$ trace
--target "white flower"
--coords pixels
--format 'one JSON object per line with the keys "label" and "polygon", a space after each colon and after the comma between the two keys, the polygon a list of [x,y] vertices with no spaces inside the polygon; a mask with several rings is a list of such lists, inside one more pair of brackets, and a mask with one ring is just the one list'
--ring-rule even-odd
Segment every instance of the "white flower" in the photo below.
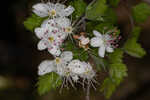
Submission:
{"label": "white flower", "polygon": [[80,40],[82,45],[87,45],[90,41],[90,40],[87,36],[87,38],[82,35],[79,37],[79,41]]}
{"label": "white flower", "polygon": [[71,72],[77,75],[81,75],[80,74],[84,73],[85,69],[82,65],[82,62],[79,60],[73,60],[69,63],[68,67]]}
{"label": "white flower", "polygon": [[91,45],[91,46],[95,47],[99,47],[98,53],[100,57],[104,57],[105,53],[105,51],[110,52],[108,53],[112,53],[114,50],[111,44],[111,41],[114,40],[110,35],[106,34],[102,35],[102,34],[95,30],[93,32],[95,36],[95,37],[92,38],[90,43]]}
{"label": "white flower", "polygon": [[69,19],[65,17],[58,17],[60,18],[56,18],[54,19],[58,26],[59,27],[61,28],[62,32],[63,33],[67,35],[72,33],[73,29],[71,25],[71,23],[70,19]]}
{"label": "white flower", "polygon": [[51,72],[56,71],[56,67],[54,66],[54,62],[49,60],[46,60],[44,61],[39,65],[38,70],[38,75],[43,75]]}
{"label": "white flower", "polygon": [[89,79],[88,80],[92,79],[95,75],[95,73],[90,63],[82,62],[82,66],[84,67],[84,72],[79,76],[85,79]]}
{"label": "white flower", "polygon": [[58,3],[54,4],[49,2],[48,3],[44,4],[46,3],[39,3],[34,5],[33,8],[33,12],[37,15],[41,17],[51,16],[52,17],[63,17],[71,15],[73,13],[74,9],[72,6],[68,6],[66,9],[65,5]]}
{"label": "white flower", "polygon": [[92,67],[89,63],[83,62],[82,62],[79,60],[73,60],[67,65],[69,66],[67,66],[70,71],[71,75],[73,80],[76,81],[80,78],[79,77],[90,80],[91,79],[95,76],[95,72],[93,71]]}
{"label": "white flower", "polygon": [[70,72],[69,71],[67,67],[68,63],[73,59],[73,55],[72,52],[68,51],[66,51],[62,53],[60,57],[56,57],[56,59],[54,60],[57,67],[57,71],[56,72],[61,76],[68,76]]}
{"label": "white flower", "polygon": [[38,44],[38,50],[46,50],[44,49],[48,48],[48,50],[51,54],[55,56],[59,56],[61,52],[59,47],[63,42],[65,38],[65,36],[59,31],[61,31],[60,29],[56,27],[56,25],[55,21],[51,19],[52,20],[45,20],[41,26],[40,28],[36,28],[35,31],[36,36],[40,39],[41,39],[39,43]]}
{"label": "white flower", "polygon": [[56,60],[46,60],[41,63],[38,68],[38,75],[43,75],[51,72],[55,72],[59,74],[61,76],[66,76],[68,71],[67,71],[66,67],[68,63],[72,60],[73,56],[72,52],[68,51],[63,52],[60,57],[61,58],[57,57],[54,59]]}

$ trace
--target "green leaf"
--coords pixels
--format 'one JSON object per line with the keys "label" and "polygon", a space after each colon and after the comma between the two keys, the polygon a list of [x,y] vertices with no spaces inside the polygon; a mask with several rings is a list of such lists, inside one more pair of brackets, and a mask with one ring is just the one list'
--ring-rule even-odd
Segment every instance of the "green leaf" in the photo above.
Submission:
{"label": "green leaf", "polygon": [[131,38],[134,38],[138,40],[141,30],[141,28],[139,27],[134,27],[132,33],[131,34]]}
{"label": "green leaf", "polygon": [[150,5],[149,5],[145,3],[141,3],[137,5],[132,8],[132,12],[134,20],[138,23],[142,23],[142,22],[146,21],[146,20],[150,15]]}
{"label": "green leaf", "polygon": [[105,33],[110,30],[113,30],[114,28],[114,26],[110,23],[101,23],[97,25],[94,27],[94,30],[96,30],[102,33],[103,33],[104,30],[105,30],[104,34]]}
{"label": "green leaf", "polygon": [[89,5],[88,6],[86,10],[86,18],[90,20],[102,20],[102,17],[107,9],[106,0],[98,0],[94,3]]}
{"label": "green leaf", "polygon": [[113,6],[115,7],[119,4],[120,0],[109,0],[109,3]]}
{"label": "green leaf", "polygon": [[46,18],[42,18],[34,14],[33,14],[28,18],[27,17],[26,21],[24,21],[24,25],[26,28],[28,30],[33,32],[36,27],[39,27]]}
{"label": "green leaf", "polygon": [[106,60],[91,54],[92,55],[90,55],[93,60],[94,64],[95,62],[96,67],[99,71],[103,68],[105,70],[107,69],[105,68],[109,65],[108,64]]}
{"label": "green leaf", "polygon": [[116,85],[117,87],[123,80],[123,78],[127,76],[127,68],[125,64],[121,63],[113,63],[115,64],[111,64],[110,67],[109,73],[111,78],[112,78],[112,80]]}
{"label": "green leaf", "polygon": [[117,23],[117,15],[115,11],[111,8],[108,8],[105,13],[103,19],[105,23],[109,23],[112,24],[112,25]]}
{"label": "green leaf", "polygon": [[41,96],[42,95],[48,92],[53,89],[55,89],[61,85],[62,83],[62,81],[60,77],[58,77],[60,76],[53,72],[48,74],[47,74],[39,77],[38,83],[37,84],[38,88],[38,92]]}
{"label": "green leaf", "polygon": [[106,78],[103,83],[100,90],[102,93],[103,91],[105,96],[108,100],[110,97],[116,89],[116,85],[114,84],[110,78]]}
{"label": "green leaf", "polygon": [[127,68],[125,64],[124,65],[122,60],[123,56],[123,51],[120,49],[116,49],[114,52],[108,55],[110,65],[109,63],[109,73],[110,77],[105,79],[103,83],[101,88],[101,92],[104,92],[106,98],[110,98],[110,97],[115,90],[116,90],[117,86],[119,86],[122,81],[123,81],[124,77],[128,76],[127,75]]}
{"label": "green leaf", "polygon": [[62,49],[63,47],[65,51],[72,51],[73,55],[74,55],[74,59],[80,59],[82,61],[87,61],[89,57],[88,52],[86,51],[82,48],[76,47],[76,45],[71,42],[73,41],[66,41],[62,47]]}
{"label": "green leaf", "polygon": [[116,49],[114,52],[109,54],[109,61],[111,64],[116,63],[122,63],[123,61],[122,62],[123,55],[123,51],[120,49]]}
{"label": "green leaf", "polygon": [[70,4],[71,5],[75,8],[75,10],[73,14],[73,19],[76,19],[82,16],[85,12],[87,4],[83,1],[85,0],[73,0],[75,1],[71,1]]}
{"label": "green leaf", "polygon": [[116,85],[119,85],[120,83],[123,79],[123,78],[127,76],[127,69],[125,63],[124,65],[122,60],[123,58],[123,54],[124,52],[120,49],[116,49],[113,53],[109,54],[109,58],[110,66],[109,72],[110,76]]}
{"label": "green leaf", "polygon": [[144,49],[143,49],[139,43],[137,43],[137,41],[139,37],[141,30],[139,27],[135,27],[132,32],[131,35],[131,36],[126,42],[124,46],[124,49],[126,53],[134,57],[141,58],[145,55],[146,55],[146,53]]}
{"label": "green leaf", "polygon": [[137,39],[135,38],[132,38],[128,39],[124,46],[125,52],[130,55],[134,57],[141,58],[145,55],[146,55],[146,53],[144,49],[143,49],[139,43],[137,43]]}

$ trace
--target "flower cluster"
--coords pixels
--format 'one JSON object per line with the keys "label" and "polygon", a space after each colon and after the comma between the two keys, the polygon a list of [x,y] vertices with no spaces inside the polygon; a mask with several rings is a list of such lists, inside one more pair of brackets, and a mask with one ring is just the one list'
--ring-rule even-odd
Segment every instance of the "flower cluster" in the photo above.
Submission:
{"label": "flower cluster", "polygon": [[[73,28],[71,24],[71,21],[68,16],[72,14],[74,10],[75,9],[71,6],[66,7],[65,5],[58,3],[54,4],[49,2],[45,4],[43,3],[39,3],[33,6],[33,12],[37,15],[41,17],[48,17],[41,25],[40,27],[35,28],[35,33],[36,35],[40,40],[38,44],[38,50],[43,50],[48,49],[48,52],[54,56],[56,58],[53,60],[46,60],[41,63],[38,68],[38,75],[44,75],[48,73],[54,72],[56,73],[63,78],[65,77],[70,83],[74,82],[78,82],[80,78],[90,81],[95,77],[95,72],[92,67],[90,63],[87,63],[78,59],[73,59],[73,53],[70,51],[66,51],[62,52],[60,46],[61,48],[61,46],[67,37],[67,36],[73,32]],[[85,49],[90,42],[90,39],[85,37],[84,34],[81,34],[81,36],[77,36],[79,41],[79,46]]]}
{"label": "flower cluster", "polygon": [[35,28],[35,32],[37,37],[42,40],[38,43],[38,48],[39,50],[43,50],[47,48],[50,53],[55,56],[59,56],[61,54],[60,45],[62,45],[63,41],[65,40],[69,33],[70,35],[72,32],[71,20],[67,17],[73,13],[74,9],[72,6],[70,6],[66,8],[65,5],[63,5],[58,3],[54,4],[49,2],[47,4],[41,3],[39,3],[33,6],[33,12],[37,15],[41,17],[45,17],[48,16],[48,20],[47,18],[41,25],[41,27]]}
{"label": "flower cluster", "polygon": [[76,82],[81,78],[85,79],[90,80],[95,76],[95,73],[92,67],[89,63],[83,62],[81,62],[81,61],[77,59],[73,60],[73,55],[71,51],[65,51],[59,56],[61,57],[56,57],[55,60],[46,60],[42,62],[39,66],[39,70],[38,73],[39,75],[43,75],[51,72],[55,72],[62,77],[70,78],[75,82]]}

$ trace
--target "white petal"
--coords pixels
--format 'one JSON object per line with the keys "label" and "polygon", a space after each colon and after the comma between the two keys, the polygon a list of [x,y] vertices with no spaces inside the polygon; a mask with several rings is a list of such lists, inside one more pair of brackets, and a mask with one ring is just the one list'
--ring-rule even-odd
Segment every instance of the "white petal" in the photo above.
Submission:
{"label": "white petal", "polygon": [[90,43],[92,47],[98,47],[102,45],[103,44],[103,40],[102,39],[98,37],[95,37],[91,39]]}
{"label": "white petal", "polygon": [[38,50],[41,50],[39,51],[46,49],[47,48],[46,41],[42,40],[40,42],[39,40],[38,46]]}
{"label": "white petal", "polygon": [[106,46],[106,51],[110,53],[112,53],[114,51],[113,48],[112,49],[109,45],[107,48]]}
{"label": "white petal", "polygon": [[101,33],[95,30],[94,29],[93,33],[96,37],[100,37],[101,38],[102,37]]}
{"label": "white petal", "polygon": [[72,14],[73,13],[75,9],[71,6],[69,6],[63,11],[65,11],[64,16],[68,16]]}
{"label": "white petal", "polygon": [[41,17],[45,17],[48,16],[48,5],[41,3],[39,3],[33,6],[33,12],[37,15]]}
{"label": "white petal", "polygon": [[105,46],[101,46],[98,51],[98,53],[100,57],[104,57],[105,53]]}
{"label": "white petal", "polygon": [[81,40],[81,44],[86,45],[90,42],[89,38],[84,38]]}
{"label": "white petal", "polygon": [[58,10],[64,10],[65,9],[65,5],[58,3],[55,4],[55,9]]}
{"label": "white petal", "polygon": [[73,58],[73,53],[70,51],[66,51],[61,54],[61,58],[65,61],[71,61]]}
{"label": "white petal", "polygon": [[39,65],[38,70],[38,75],[43,75],[50,72],[55,71],[55,68],[53,62],[54,61],[46,60],[44,61]]}
{"label": "white petal", "polygon": [[37,37],[40,39],[43,37],[44,33],[44,29],[42,28],[35,28],[35,30],[34,30]]}
{"label": "white petal", "polygon": [[64,27],[65,28],[70,26],[71,24],[71,23],[70,19],[64,17],[62,18],[61,16],[60,18],[56,18],[55,21],[60,27]]}
{"label": "white petal", "polygon": [[42,28],[45,28],[47,25],[49,21],[49,19],[46,19],[46,21],[45,19],[41,25]]}
{"label": "white petal", "polygon": [[59,56],[61,53],[60,48],[56,46],[52,46],[52,49],[48,49],[49,52],[54,56]]}
{"label": "white petal", "polygon": [[49,10],[54,9],[55,8],[55,4],[50,2],[47,3],[47,4],[49,8]]}
{"label": "white petal", "polygon": [[74,74],[75,74],[79,75],[84,73],[85,72],[85,68],[87,67],[83,66],[82,62],[79,60],[72,60],[67,67],[68,67],[70,71]]}

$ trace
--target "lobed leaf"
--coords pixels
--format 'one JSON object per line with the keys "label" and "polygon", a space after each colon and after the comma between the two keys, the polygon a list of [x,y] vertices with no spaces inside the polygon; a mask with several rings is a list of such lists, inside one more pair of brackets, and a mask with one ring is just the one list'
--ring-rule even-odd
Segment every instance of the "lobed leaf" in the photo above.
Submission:
{"label": "lobed leaf", "polygon": [[89,5],[88,6],[86,10],[86,18],[90,20],[102,20],[102,17],[107,9],[106,0],[98,0],[94,3]]}
{"label": "lobed leaf", "polygon": [[61,85],[62,84],[62,80],[61,80],[60,76],[53,72],[48,74],[47,74],[39,77],[37,85],[38,87],[38,92],[41,96],[42,95],[48,92],[53,89],[55,89]]}
{"label": "lobed leaf", "polygon": [[71,1],[70,4],[75,8],[75,12],[73,14],[73,19],[76,19],[82,16],[85,12],[87,4],[83,1],[85,0],[73,0],[75,1]]}
{"label": "lobed leaf", "polygon": [[139,43],[137,43],[137,41],[139,37],[141,30],[139,27],[135,27],[132,32],[131,35],[131,36],[126,42],[124,46],[124,49],[126,53],[134,57],[140,58],[144,56],[146,53],[144,49],[143,49]]}
{"label": "lobed leaf", "polygon": [[32,14],[31,16],[24,21],[24,25],[26,29],[33,32],[36,27],[39,27],[46,18],[42,18],[36,15],[37,14]]}
{"label": "lobed leaf", "polygon": [[132,8],[132,14],[134,19],[137,23],[141,23],[145,21],[146,21],[146,20],[150,15],[150,5],[149,5],[145,3],[141,3],[137,5]]}
{"label": "lobed leaf", "polygon": [[139,43],[137,43],[137,39],[135,38],[132,38],[128,39],[124,46],[125,52],[131,56],[139,58],[142,58],[145,54],[146,56],[146,53],[144,49],[143,49]]}

